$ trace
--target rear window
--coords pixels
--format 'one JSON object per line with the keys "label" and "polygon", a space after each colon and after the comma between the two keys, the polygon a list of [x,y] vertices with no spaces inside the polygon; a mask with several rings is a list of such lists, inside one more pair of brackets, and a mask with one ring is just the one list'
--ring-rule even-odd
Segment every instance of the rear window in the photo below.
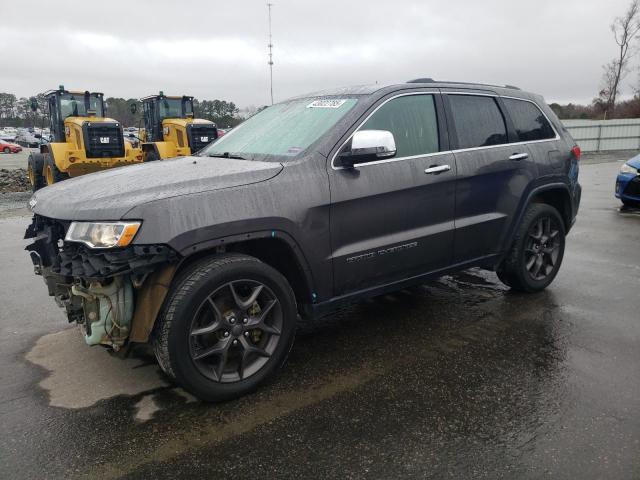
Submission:
{"label": "rear window", "polygon": [[502,98],[505,106],[517,132],[518,140],[523,142],[550,139],[555,138],[555,133],[549,122],[539,108],[534,104],[528,101],[506,98]]}
{"label": "rear window", "polygon": [[463,149],[503,144],[507,143],[507,132],[505,122],[501,112],[494,98],[487,96],[461,95],[448,95],[458,139],[458,148]]}

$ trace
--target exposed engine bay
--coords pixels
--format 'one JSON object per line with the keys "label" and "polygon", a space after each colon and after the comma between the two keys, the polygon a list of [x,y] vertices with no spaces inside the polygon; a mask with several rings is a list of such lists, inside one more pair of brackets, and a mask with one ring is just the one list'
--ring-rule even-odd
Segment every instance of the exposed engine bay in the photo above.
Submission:
{"label": "exposed engine bay", "polygon": [[113,249],[92,249],[80,243],[63,241],[70,222],[59,221],[35,215],[25,234],[25,238],[33,238],[34,242],[24,248],[30,253],[35,273],[42,276],[48,288],[49,293],[60,307],[65,309],[69,322],[74,322],[83,327],[85,340],[88,345],[105,345],[117,351],[129,342],[138,295],[149,285],[149,278],[159,269],[178,262],[178,254],[166,245],[137,245]]}

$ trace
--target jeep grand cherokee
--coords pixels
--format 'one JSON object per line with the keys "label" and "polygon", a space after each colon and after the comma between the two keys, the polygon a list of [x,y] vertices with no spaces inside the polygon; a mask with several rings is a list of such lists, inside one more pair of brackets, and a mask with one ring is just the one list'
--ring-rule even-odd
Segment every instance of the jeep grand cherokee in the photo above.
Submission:
{"label": "jeep grand cherokee", "polygon": [[512,289],[535,293],[551,284],[562,262],[566,235],[575,220],[581,190],[578,180],[579,148],[541,97],[515,88],[418,80],[398,85],[346,88],[303,96],[268,107],[193,156],[120,168],[73,179],[39,190],[29,202],[35,217],[25,236],[35,241],[28,246],[34,265],[70,321],[83,325],[86,343],[118,350],[143,341],[152,343],[161,368],[179,384],[204,400],[214,401],[232,398],[252,390],[281,367],[293,343],[297,316],[311,318],[326,314],[339,305],[415,284],[446,273],[478,266],[493,270]]}

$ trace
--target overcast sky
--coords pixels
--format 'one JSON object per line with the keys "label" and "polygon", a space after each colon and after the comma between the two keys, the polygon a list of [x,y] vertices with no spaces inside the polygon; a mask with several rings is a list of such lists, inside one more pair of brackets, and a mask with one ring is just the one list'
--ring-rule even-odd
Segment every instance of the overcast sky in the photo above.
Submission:
{"label": "overcast sky", "polygon": [[[345,85],[400,82],[423,76],[440,79],[516,85],[545,96],[548,102],[588,102],[598,93],[603,65],[615,55],[615,45],[609,27],[614,17],[623,14],[630,0],[459,0],[443,1],[393,0],[319,1],[273,0],[274,94],[277,101],[309,91]],[[168,94],[190,94],[199,98],[232,100],[241,107],[269,103],[267,52],[268,31],[266,2],[255,0],[198,1],[186,0],[120,1],[2,0],[0,30],[0,90],[25,97],[63,84],[69,89],[104,91],[106,96],[141,97],[162,90]],[[639,81],[636,65],[623,84],[623,93],[632,93],[631,85]]]}

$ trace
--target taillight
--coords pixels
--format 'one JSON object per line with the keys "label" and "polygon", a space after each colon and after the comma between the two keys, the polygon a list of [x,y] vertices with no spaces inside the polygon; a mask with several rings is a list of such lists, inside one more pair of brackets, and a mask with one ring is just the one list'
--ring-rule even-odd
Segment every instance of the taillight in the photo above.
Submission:
{"label": "taillight", "polygon": [[573,147],[571,151],[574,156],[577,159],[575,160],[580,160],[581,152],[581,150],[579,146],[577,145]]}

